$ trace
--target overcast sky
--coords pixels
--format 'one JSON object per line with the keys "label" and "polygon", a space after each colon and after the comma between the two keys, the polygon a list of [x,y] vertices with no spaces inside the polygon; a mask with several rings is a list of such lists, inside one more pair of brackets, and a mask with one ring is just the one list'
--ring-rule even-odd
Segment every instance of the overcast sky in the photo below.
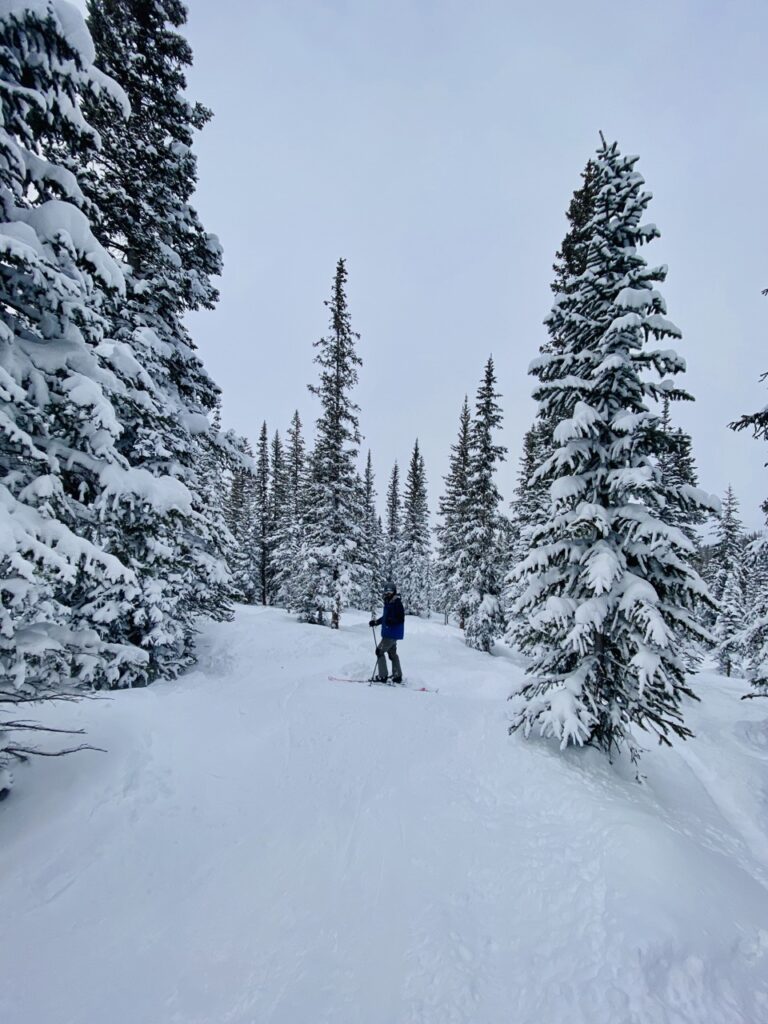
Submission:
{"label": "overcast sky", "polygon": [[296,406],[310,430],[318,410],[305,385],[314,379],[312,342],[327,329],[326,300],[338,256],[348,259],[348,298],[363,364],[357,395],[366,447],[373,449],[380,495],[396,457],[404,465],[417,436],[423,447],[434,510],[465,391],[473,396],[489,353],[496,359],[510,457],[499,482],[505,499],[511,496],[523,434],[535,413],[527,367],[545,336],[542,321],[551,305],[551,264],[566,227],[564,211],[601,131],[640,158],[638,167],[655,197],[648,212],[663,236],[644,250],[649,261],[670,265],[665,293],[670,316],[685,332],[679,348],[689,364],[685,382],[697,403],[676,410],[678,420],[693,436],[702,486],[719,493],[732,481],[750,527],[762,524],[759,504],[766,496],[765,445],[726,429],[728,420],[764,405],[768,301],[760,292],[768,285],[766,39],[768,6],[765,0],[650,0],[646,2],[466,0],[191,0],[188,33],[195,55],[189,95],[210,105],[216,116],[197,141],[200,182],[197,206],[207,229],[220,234],[226,258],[219,308],[192,318],[193,331],[209,371],[224,390],[224,423],[255,439],[262,419],[283,432]]}

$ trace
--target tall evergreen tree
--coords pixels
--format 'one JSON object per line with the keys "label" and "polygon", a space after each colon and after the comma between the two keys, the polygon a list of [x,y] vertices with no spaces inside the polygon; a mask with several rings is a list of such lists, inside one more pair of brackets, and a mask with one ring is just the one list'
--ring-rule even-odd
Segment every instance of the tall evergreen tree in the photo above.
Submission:
{"label": "tall evergreen tree", "polygon": [[[47,6],[6,5],[0,14],[0,209],[0,519],[0,704],[5,707],[81,685],[110,685],[120,678],[140,681],[146,674],[147,655],[128,638],[113,643],[109,621],[129,610],[138,590],[134,570],[109,552],[99,537],[99,523],[112,497],[127,485],[129,468],[118,447],[122,428],[116,409],[116,397],[128,387],[130,370],[106,341],[105,308],[125,292],[121,270],[92,233],[87,216],[89,210],[77,173],[96,153],[98,138],[82,115],[81,100],[86,92],[120,95],[118,88],[92,68],[93,50],[77,10],[53,2]],[[9,788],[8,761],[23,747],[0,720],[0,791]]]}
{"label": "tall evergreen tree", "polygon": [[[595,210],[599,185],[597,163],[590,158],[581,174],[581,185],[574,191],[566,213],[568,228],[553,263],[554,278],[549,288],[557,295],[564,294],[576,287],[580,277],[587,269],[587,254],[590,226]],[[533,479],[533,474],[552,454],[556,448],[552,435],[556,423],[547,419],[543,406],[539,405],[530,434],[536,461],[528,467],[535,493],[531,495],[531,505],[534,498],[540,498],[544,505],[548,499],[548,487],[542,478]],[[557,334],[557,323],[547,320],[548,337],[540,347],[540,354],[545,356],[558,349],[561,344]],[[533,522],[526,516],[526,522]]]}
{"label": "tall evergreen tree", "polygon": [[[221,528],[220,509],[208,502],[203,474],[221,437],[209,428],[208,414],[216,407],[217,390],[202,366],[184,321],[187,311],[212,307],[218,295],[210,279],[221,271],[220,247],[215,237],[205,232],[190,202],[197,176],[192,134],[206,124],[211,112],[185,98],[185,71],[192,61],[191,49],[177,30],[185,23],[186,11],[180,0],[89,0],[89,23],[95,44],[97,67],[121,84],[131,116],[122,117],[118,102],[105,93],[89,97],[87,112],[101,139],[83,190],[96,218],[97,237],[119,260],[126,283],[126,295],[107,309],[109,333],[125,364],[130,363],[134,386],[119,396],[118,410],[123,426],[119,441],[120,453],[132,470],[127,482],[116,494],[100,525],[105,544],[136,570],[140,590],[130,607],[110,623],[114,638],[129,637],[150,652],[150,676],[175,673],[191,662],[196,620],[201,613],[225,618],[229,611],[222,599],[222,580],[226,580],[227,536]],[[145,500],[160,494],[164,500]]]}
{"label": "tall evergreen tree", "polygon": [[257,594],[255,560],[251,542],[254,528],[255,514],[255,467],[252,447],[245,437],[236,439],[234,444],[240,455],[239,459],[233,461],[228,491],[227,514],[227,525],[234,539],[234,550],[231,560],[231,591],[235,600],[250,604],[255,603]]}
{"label": "tall evergreen tree", "polygon": [[[547,518],[549,506],[549,481],[538,471],[553,454],[556,446],[553,437],[555,422],[547,417],[544,404],[540,404],[533,424],[525,436],[517,484],[512,501],[510,566],[504,587],[503,603],[509,632],[508,639],[512,639],[516,623],[515,610],[523,589],[522,579],[517,573],[517,567],[528,554],[533,529]],[[565,294],[577,287],[579,278],[587,269],[587,255],[591,221],[595,212],[599,183],[597,162],[590,158],[581,174],[581,185],[574,191],[566,213],[568,228],[553,263],[554,278],[550,288],[556,295]],[[540,354],[545,357],[559,348],[558,324],[550,319],[547,323],[548,337],[540,347]]]}
{"label": "tall evergreen tree", "polygon": [[744,629],[746,621],[746,605],[747,579],[746,564],[748,557],[747,542],[739,510],[739,501],[730,484],[724,495],[720,514],[716,521],[716,538],[711,555],[707,562],[707,581],[712,595],[720,605],[719,610],[709,614],[709,621],[713,629],[716,656],[721,671],[728,675],[740,671],[742,657],[745,651]]}
{"label": "tall evergreen tree", "polygon": [[468,609],[465,632],[466,644],[479,650],[490,652],[495,638],[503,634],[505,622],[502,604],[505,570],[501,563],[500,510],[501,497],[496,486],[495,477],[498,463],[505,460],[506,449],[494,442],[494,433],[501,425],[502,415],[498,400],[494,365],[492,357],[487,360],[483,379],[477,391],[476,414],[472,427],[468,484],[468,528],[466,534],[466,572],[463,601]]}
{"label": "tall evergreen tree", "polygon": [[351,392],[357,382],[361,360],[354,347],[359,335],[352,330],[345,289],[347,274],[344,259],[337,262],[332,299],[326,303],[330,310],[329,333],[314,344],[317,349],[315,361],[320,368],[320,381],[309,388],[320,400],[322,410],[317,425],[315,445],[311,456],[308,495],[304,518],[303,561],[301,569],[305,599],[302,617],[338,629],[342,611],[359,584],[362,571],[358,560],[362,542],[360,497],[355,467],[360,439],[357,405],[352,401]]}
{"label": "tall evergreen tree", "polygon": [[276,549],[280,538],[286,530],[290,506],[288,471],[283,445],[279,432],[275,431],[271,444],[270,455],[269,526],[269,555],[268,578],[269,604],[277,603],[279,591],[279,572],[276,554]]}
{"label": "tall evergreen tree", "polygon": [[514,700],[512,729],[538,730],[567,744],[589,742],[608,752],[631,742],[628,733],[631,722],[650,729],[668,744],[669,732],[688,737],[681,706],[682,695],[694,696],[685,677],[693,666],[677,644],[681,634],[705,637],[694,616],[701,601],[708,602],[705,589],[691,565],[692,546],[683,534],[664,519],[666,508],[679,505],[701,508],[700,498],[663,482],[659,468],[659,417],[648,407],[670,391],[669,381],[648,379],[648,370],[663,378],[684,371],[684,363],[670,348],[651,349],[647,342],[681,335],[668,318],[659,289],[667,269],[648,267],[637,248],[657,236],[656,226],[641,223],[651,195],[642,191],[643,180],[635,169],[636,158],[622,157],[616,144],[603,143],[597,153],[594,212],[584,232],[585,273],[568,275],[556,298],[547,327],[559,344],[531,366],[539,382],[534,393],[545,417],[557,424],[554,432],[555,452],[539,472],[551,483],[552,508],[548,520],[533,532],[531,553],[520,568],[527,586],[517,606],[525,617],[515,633],[520,646],[533,655],[529,682]]}
{"label": "tall evergreen tree", "polygon": [[434,564],[434,598],[437,609],[443,613],[447,624],[450,614],[457,616],[460,628],[464,629],[467,610],[463,581],[466,577],[466,566],[467,550],[466,537],[469,524],[469,484],[471,429],[471,418],[468,400],[465,396],[460,416],[457,441],[451,448],[448,474],[444,478],[444,491],[439,500],[438,509],[441,521],[436,528],[437,552]]}
{"label": "tall evergreen tree", "polygon": [[301,567],[302,563],[302,533],[306,502],[307,483],[306,474],[306,453],[300,416],[296,410],[287,433],[286,468],[286,484],[287,500],[283,524],[275,536],[275,571],[276,602],[292,611],[299,611],[302,607]]}
{"label": "tall evergreen tree", "polygon": [[406,481],[401,538],[401,568],[399,588],[404,608],[407,614],[429,616],[431,579],[429,516],[427,497],[427,488],[424,462],[417,439],[414,446]]}
{"label": "tall evergreen tree", "polygon": [[708,565],[709,586],[713,596],[718,602],[722,598],[729,577],[740,573],[744,561],[746,540],[742,520],[740,516],[740,503],[730,483],[723,497],[720,514],[717,518],[715,526],[715,542],[713,554]]}
{"label": "tall evergreen tree", "polygon": [[375,613],[381,604],[381,599],[384,582],[382,572],[383,550],[383,540],[381,522],[376,511],[376,493],[371,451],[368,451],[364,480],[363,507],[363,563],[364,569],[362,601],[364,607]]}
{"label": "tall evergreen tree", "polygon": [[545,521],[548,515],[549,499],[549,487],[547,481],[537,472],[552,453],[552,441],[551,428],[538,416],[532,426],[525,434],[522,454],[520,458],[517,483],[511,501],[509,568],[505,583],[503,601],[509,630],[513,632],[515,625],[514,610],[522,592],[522,585],[517,573],[517,567],[527,556],[535,527]]}
{"label": "tall evergreen tree", "polygon": [[208,569],[206,588],[210,603],[206,606],[210,617],[222,621],[231,619],[233,615],[231,602],[232,590],[231,567],[235,562],[237,548],[236,539],[229,529],[227,514],[227,494],[233,466],[241,461],[238,446],[232,447],[228,438],[222,431],[220,403],[217,399],[210,425],[198,438],[200,452],[196,468],[196,478],[199,491],[198,502],[206,511],[207,521],[213,531],[209,543],[202,553],[207,557]]}
{"label": "tall evergreen tree", "polygon": [[385,515],[384,558],[383,574],[386,582],[391,582],[398,586],[402,567],[401,549],[402,545],[402,511],[399,467],[397,461],[393,465],[387,490]]}
{"label": "tall evergreen tree", "polygon": [[269,604],[272,556],[270,509],[270,455],[267,423],[263,422],[260,433],[255,456],[255,470],[253,515],[251,533],[249,541],[254,561],[254,580],[257,603],[265,605]]}
{"label": "tall evergreen tree", "polygon": [[306,459],[306,447],[303,437],[301,420],[298,411],[295,411],[287,433],[287,470],[288,488],[292,511],[295,518],[299,518],[301,511],[301,498],[305,481]]}
{"label": "tall evergreen tree", "polygon": [[[692,439],[681,427],[673,427],[670,408],[671,404],[668,393],[663,395],[662,402],[662,412],[659,425],[661,436],[661,449],[658,462],[664,483],[669,486],[673,493],[686,494],[688,488],[698,488],[698,476],[692,449]],[[668,521],[683,530],[692,542],[698,543],[695,527],[704,522],[707,514],[701,509],[691,508],[689,504],[669,508],[667,517]]]}
{"label": "tall evergreen tree", "polygon": [[746,607],[744,599],[745,581],[739,565],[733,565],[732,570],[727,577],[720,600],[720,608],[714,625],[715,651],[720,671],[728,676],[740,672],[744,650],[744,626],[746,619]]}
{"label": "tall evergreen tree", "polygon": [[[581,174],[582,184],[573,194],[566,215],[568,222],[568,230],[557,253],[553,267],[555,275],[551,290],[558,296],[574,288],[574,283],[588,268],[588,248],[591,235],[591,224],[595,212],[600,186],[600,177],[598,164],[590,158]],[[551,342],[556,342],[556,335],[550,333]]]}

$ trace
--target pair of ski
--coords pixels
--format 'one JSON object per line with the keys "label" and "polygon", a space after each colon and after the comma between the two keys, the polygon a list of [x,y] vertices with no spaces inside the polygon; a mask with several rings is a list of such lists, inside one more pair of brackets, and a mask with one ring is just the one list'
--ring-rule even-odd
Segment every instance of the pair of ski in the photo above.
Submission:
{"label": "pair of ski", "polygon": [[[404,685],[386,682],[379,680],[330,676],[328,676],[329,681],[336,681],[361,684],[365,684],[371,686],[390,686],[392,687],[400,686]],[[439,690],[426,687],[416,687],[418,688],[403,687],[407,689],[412,689],[416,692],[424,692],[437,693]]]}

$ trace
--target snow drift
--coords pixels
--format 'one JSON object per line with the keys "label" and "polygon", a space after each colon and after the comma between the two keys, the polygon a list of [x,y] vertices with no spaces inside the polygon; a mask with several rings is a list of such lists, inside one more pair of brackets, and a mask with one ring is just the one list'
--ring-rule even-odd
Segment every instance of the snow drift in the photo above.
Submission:
{"label": "snow drift", "polygon": [[632,771],[589,750],[559,752],[552,742],[507,735],[508,694],[521,680],[521,669],[506,649],[491,657],[467,649],[454,629],[410,618],[401,656],[410,686],[438,685],[438,695],[329,682],[327,674],[368,674],[373,662],[366,616],[348,615],[340,632],[299,625],[277,609],[241,608],[234,623],[210,625],[201,636],[199,668],[179,681],[40,712],[49,723],[87,728],[90,742],[109,751],[36,762],[20,770],[12,796],[0,808],[1,1021],[55,1024],[466,1024],[754,1024],[768,1019],[768,835],[765,786],[768,737],[765,703],[739,701],[743,683],[705,674],[695,681],[703,703],[685,708],[697,738],[666,751],[653,747],[644,758],[645,785],[635,783]]}

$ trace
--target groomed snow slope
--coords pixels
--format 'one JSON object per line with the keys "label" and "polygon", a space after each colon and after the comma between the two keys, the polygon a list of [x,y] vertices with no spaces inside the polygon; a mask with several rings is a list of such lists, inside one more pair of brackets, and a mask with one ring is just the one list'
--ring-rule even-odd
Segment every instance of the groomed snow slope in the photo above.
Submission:
{"label": "groomed snow slope", "polygon": [[548,742],[506,736],[506,696],[522,675],[513,658],[469,652],[453,628],[409,619],[401,654],[410,685],[438,685],[439,694],[330,682],[327,674],[368,674],[372,636],[361,615],[348,615],[339,633],[297,624],[281,611],[242,608],[233,624],[208,626],[200,640],[200,668],[178,681],[44,712],[46,722],[87,728],[90,742],[109,751],[36,762],[18,771],[15,792],[0,808],[0,1020],[5,1024],[585,1024],[756,1024],[768,1021],[768,702],[739,702],[744,683],[704,675],[697,683],[704,702],[687,711],[698,738],[670,752],[654,748],[644,757],[645,786],[592,751],[560,752]]}

